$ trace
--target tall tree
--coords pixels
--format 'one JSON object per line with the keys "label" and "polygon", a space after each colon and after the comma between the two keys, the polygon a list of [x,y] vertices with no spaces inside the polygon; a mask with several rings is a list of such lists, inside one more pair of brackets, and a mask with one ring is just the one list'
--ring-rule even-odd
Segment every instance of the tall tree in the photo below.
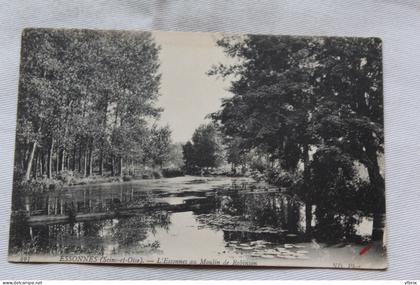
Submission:
{"label": "tall tree", "polygon": [[222,149],[221,144],[221,139],[217,129],[214,124],[203,124],[198,127],[194,132],[191,143],[189,140],[183,147],[183,154],[185,165],[186,171],[189,173],[193,173],[197,170],[201,170],[205,168],[211,168],[219,166],[221,162],[221,153]]}
{"label": "tall tree", "polygon": [[[223,65],[215,66],[208,74],[233,77],[230,90],[234,96],[224,100],[220,111],[212,115],[213,119],[218,122],[224,135],[240,140],[244,149],[260,148],[265,150],[274,167],[293,172],[302,170],[299,195],[306,203],[306,223],[309,230],[311,226],[311,210],[315,195],[310,183],[310,153],[326,147],[338,147],[342,154],[348,156],[355,162],[362,163],[368,170],[370,182],[376,191],[377,206],[371,209],[374,216],[374,224],[380,226],[384,211],[384,185],[377,158],[383,153],[383,119],[382,86],[381,46],[379,39],[341,38],[316,38],[261,36],[250,35],[245,37],[227,37],[217,41],[227,55],[238,59],[238,64],[227,66]],[[372,233],[373,239],[381,239],[382,235],[380,231]]]}
{"label": "tall tree", "polygon": [[[242,38],[230,37],[221,39],[218,43],[230,57],[239,57],[237,65],[229,66],[221,65],[213,67],[209,74],[226,77],[234,75],[230,90],[235,96],[224,100],[220,111],[212,115],[213,119],[220,123],[223,134],[241,141],[242,147],[249,150],[258,147],[266,150],[269,158],[273,163],[284,169],[291,171],[297,171],[299,161],[303,162],[304,174],[303,172],[304,185],[309,185],[307,172],[309,161],[310,145],[315,143],[317,138],[311,133],[312,121],[312,116],[315,107],[314,96],[310,83],[314,70],[315,60],[312,55],[319,45],[319,39],[307,38],[264,36],[252,36]],[[306,204],[307,228],[310,232],[312,201],[311,194],[303,192],[302,198]]]}
{"label": "tall tree", "polygon": [[98,165],[101,175],[107,159],[119,164],[119,173],[122,174],[124,159],[141,160],[143,153],[139,148],[144,147],[145,137],[150,134],[148,121],[151,117],[157,119],[161,109],[153,106],[159,95],[160,76],[158,72],[159,62],[158,56],[159,48],[155,43],[150,33],[82,30],[26,29],[22,36],[22,57],[18,104],[16,172],[18,176],[22,175],[25,180],[29,179],[36,160],[48,166],[35,169],[50,177],[68,167],[87,176],[92,174],[94,165]]}
{"label": "tall tree", "polygon": [[194,173],[196,166],[197,168],[195,154],[193,144],[189,141],[183,145],[182,148],[183,156],[185,171],[188,173]]}
{"label": "tall tree", "polygon": [[194,150],[195,163],[198,167],[203,168],[210,168],[218,166],[220,149],[216,128],[211,124],[199,126],[195,131],[192,137],[193,148]]}
{"label": "tall tree", "polygon": [[385,191],[384,178],[379,165],[378,158],[383,155],[384,148],[383,121],[382,55],[382,44],[379,38],[325,38],[322,43],[320,51],[316,56],[319,63],[314,74],[314,92],[322,99],[318,100],[318,111],[316,115],[316,130],[323,139],[324,144],[331,146],[337,146],[355,160],[361,163],[367,168],[370,182],[374,191],[372,199],[373,203],[370,209],[374,218],[374,229],[372,235],[373,240],[382,240],[385,208]]}
{"label": "tall tree", "polygon": [[158,166],[162,169],[165,162],[169,160],[170,156],[171,138],[171,129],[167,126],[160,128],[156,127],[158,126],[153,126],[151,130],[150,140],[148,144],[147,150],[147,157],[151,162],[153,167]]}

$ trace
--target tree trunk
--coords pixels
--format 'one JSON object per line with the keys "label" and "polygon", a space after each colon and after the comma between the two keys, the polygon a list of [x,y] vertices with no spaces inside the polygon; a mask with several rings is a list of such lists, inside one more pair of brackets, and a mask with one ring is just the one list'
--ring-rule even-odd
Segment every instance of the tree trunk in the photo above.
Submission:
{"label": "tree trunk", "polygon": [[60,159],[60,152],[58,148],[57,147],[56,158],[56,170],[55,168],[57,175],[59,172],[60,162],[59,157]]}
{"label": "tree trunk", "polygon": [[123,176],[123,159],[121,156],[119,160],[119,164],[120,174],[119,172],[121,179]]}
{"label": "tree trunk", "polygon": [[33,143],[32,150],[30,154],[25,175],[24,180],[27,181],[29,180],[32,167],[33,160],[35,153],[35,152],[37,145],[37,141],[34,141]]}
{"label": "tree trunk", "polygon": [[112,156],[112,160],[111,161],[112,165],[110,166],[112,166],[111,171],[111,175],[114,176],[115,176],[115,160],[114,156]]}
{"label": "tree trunk", "polygon": [[25,159],[24,154],[23,156],[22,151],[21,151],[17,154],[15,155],[19,155],[19,159],[16,160],[19,161],[20,165],[21,170],[22,169],[26,169],[24,170],[26,171],[28,161],[26,160]]}
{"label": "tree trunk", "polygon": [[43,151],[41,154],[41,175],[42,177],[45,173],[45,154]]}
{"label": "tree trunk", "polygon": [[89,175],[91,176],[93,173],[93,151],[91,146],[89,153]]}
{"label": "tree trunk", "polygon": [[76,145],[73,146],[73,152],[72,165],[72,169],[73,173],[75,171],[76,161]]}
{"label": "tree trunk", "polygon": [[64,213],[64,203],[63,199],[60,199],[60,215],[63,215]]}
{"label": "tree trunk", "polygon": [[310,180],[309,182],[310,177],[309,168],[309,146],[304,144],[303,149],[303,164],[304,168],[303,172],[304,186],[307,189],[304,189],[305,193],[305,216],[306,234],[307,238],[311,238],[312,236],[312,205],[311,192],[310,194],[311,189],[309,189],[310,185]]}
{"label": "tree trunk", "polygon": [[78,172],[81,173],[82,173],[82,167],[81,163],[82,155],[82,144],[80,141],[79,146],[78,162]]}
{"label": "tree trunk", "polygon": [[54,200],[54,215],[57,215],[58,213],[58,200],[57,196]]}
{"label": "tree trunk", "polygon": [[53,152],[54,144],[54,140],[52,137],[51,141],[50,148],[48,156],[48,175],[47,173],[48,178],[52,178],[53,161]]}
{"label": "tree trunk", "polygon": [[36,180],[37,176],[38,168],[39,156],[39,152],[35,152],[37,153],[34,155],[33,170],[32,168],[33,172],[32,175]]}
{"label": "tree trunk", "polygon": [[38,153],[38,160],[37,175],[38,177],[42,177],[43,173],[43,162],[44,156],[42,152],[40,150]]}
{"label": "tree trunk", "polygon": [[31,214],[31,201],[29,196],[25,196],[24,201],[25,199],[25,209],[28,213],[29,217]]}
{"label": "tree trunk", "polygon": [[103,151],[101,147],[99,158],[99,175],[102,176],[103,174]]}
{"label": "tree trunk", "polygon": [[61,171],[65,170],[65,149],[62,150],[61,159],[61,169],[60,169]]}
{"label": "tree trunk", "polygon": [[369,162],[367,166],[369,178],[370,182],[374,189],[376,193],[375,197],[377,200],[375,204],[375,208],[373,210],[373,218],[372,241],[382,241],[383,237],[385,216],[385,186],[384,179],[381,175],[378,163],[376,150],[372,147],[366,146],[366,153],[369,158]]}
{"label": "tree trunk", "polygon": [[[103,107],[103,111],[102,132],[105,133],[107,128],[107,122],[108,102],[108,92],[105,92],[104,96],[104,100],[102,102],[104,103]],[[100,149],[99,166],[99,173],[102,177],[103,173],[103,162],[104,154],[103,152],[105,140],[102,136],[101,141]]]}
{"label": "tree trunk", "polygon": [[85,149],[84,154],[84,158],[83,173],[83,177],[86,177],[87,175],[87,152]]}
{"label": "tree trunk", "polygon": [[312,224],[311,226],[312,219],[312,203],[308,202],[306,202],[305,205],[305,217],[306,231],[306,235],[307,237],[311,237],[312,235]]}

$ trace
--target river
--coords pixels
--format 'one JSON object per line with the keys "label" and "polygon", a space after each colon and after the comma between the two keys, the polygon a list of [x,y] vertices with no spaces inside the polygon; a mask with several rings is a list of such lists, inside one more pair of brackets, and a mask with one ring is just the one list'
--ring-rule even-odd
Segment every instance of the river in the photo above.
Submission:
{"label": "river", "polygon": [[[129,182],[85,185],[68,187],[58,193],[40,193],[21,197],[24,208],[31,216],[16,216],[12,219],[9,252],[12,261],[22,255],[34,257],[36,261],[53,260],[57,257],[85,255],[109,257],[113,264],[123,259],[125,264],[128,259],[143,263],[212,265],[272,265],[337,267],[337,264],[350,264],[357,268],[381,266],[384,253],[381,247],[376,247],[363,258],[359,253],[364,244],[348,243],[327,244],[322,241],[305,239],[305,211],[302,203],[264,183],[257,182],[250,178],[184,176],[183,177],[133,181]],[[358,237],[366,236],[371,229],[371,220],[363,219],[362,223],[355,225]],[[85,261],[71,258],[67,261]],[[347,263],[350,257],[353,263]]]}

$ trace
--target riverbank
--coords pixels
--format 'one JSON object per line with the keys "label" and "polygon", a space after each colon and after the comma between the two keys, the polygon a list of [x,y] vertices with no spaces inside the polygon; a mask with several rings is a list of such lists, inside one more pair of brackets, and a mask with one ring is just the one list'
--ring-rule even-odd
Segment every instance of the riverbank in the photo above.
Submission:
{"label": "riverbank", "polygon": [[165,168],[160,170],[153,169],[143,170],[139,173],[133,173],[121,175],[96,175],[84,176],[78,173],[74,173],[71,171],[63,171],[51,178],[43,177],[27,180],[16,179],[13,186],[15,190],[22,191],[26,193],[33,193],[55,191],[59,191],[70,186],[75,186],[96,184],[113,183],[128,182],[134,180],[142,180],[166,178],[184,176],[184,172],[180,169]]}
{"label": "riverbank", "polygon": [[[121,175],[111,175],[110,173],[103,175],[96,175],[84,176],[78,173],[74,173],[70,171],[63,171],[51,178],[44,177],[23,181],[20,179],[16,179],[13,188],[21,193],[41,193],[59,191],[69,187],[77,186],[90,185],[113,184],[133,181],[152,180],[164,178],[173,178],[186,176],[203,177],[213,177],[217,176],[224,177],[248,177],[243,175],[233,174],[229,172],[215,170],[211,171],[207,171],[200,173],[189,174],[178,168],[164,168],[162,169],[143,169],[136,173],[132,173]],[[258,181],[262,181],[264,179],[257,179]],[[254,175],[248,175],[254,178]]]}
{"label": "riverbank", "polygon": [[[35,259],[41,255],[51,258],[64,255],[72,256],[89,255],[113,257],[129,253],[133,256],[148,256],[150,260],[164,257],[197,259],[196,252],[208,260],[249,260],[265,266],[279,263],[296,265],[298,262],[310,264],[310,260],[322,260],[330,255],[334,257],[332,260],[342,263],[349,258],[357,258],[356,266],[383,260],[382,252],[377,252],[366,242],[360,243],[350,240],[343,242],[338,240],[330,245],[318,239],[314,242],[305,238],[304,217],[303,205],[288,195],[279,191],[262,182],[258,182],[249,177],[236,178],[223,176],[203,177],[185,175],[181,177],[158,179],[143,179],[126,182],[116,182],[71,186],[60,192],[38,193],[20,199],[28,203],[21,209],[28,209],[32,215],[22,212],[20,216],[12,217],[11,229],[11,260],[23,252]],[[360,250],[369,245],[367,254],[359,255]]]}

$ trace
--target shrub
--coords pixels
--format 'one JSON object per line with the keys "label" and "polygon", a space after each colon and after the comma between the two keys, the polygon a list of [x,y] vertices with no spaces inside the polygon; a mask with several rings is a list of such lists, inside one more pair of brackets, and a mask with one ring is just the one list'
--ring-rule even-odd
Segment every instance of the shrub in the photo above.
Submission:
{"label": "shrub", "polygon": [[162,177],[162,173],[159,171],[153,170],[152,172],[152,176],[154,179],[158,179]]}
{"label": "shrub", "polygon": [[255,170],[260,172],[261,173],[266,172],[264,171],[268,169],[267,164],[262,161],[258,160],[253,160],[250,162],[250,166],[249,166],[251,170]]}
{"label": "shrub", "polygon": [[75,183],[77,179],[75,177],[72,171],[67,170],[63,170],[65,171],[62,171],[56,175],[56,179],[62,182],[62,183],[70,185]]}
{"label": "shrub", "polygon": [[301,183],[303,178],[301,172],[291,172],[272,170],[267,170],[265,174],[268,182],[273,185],[281,187],[292,188]]}
{"label": "shrub", "polygon": [[14,184],[14,192],[21,193],[44,193],[49,191],[60,190],[61,190],[63,186],[63,182],[59,181],[60,180],[46,179],[41,179],[39,180],[21,181],[15,181]]}
{"label": "shrub", "polygon": [[143,178],[141,179],[152,179],[153,177],[149,174],[151,173],[143,173],[141,177]]}
{"label": "shrub", "polygon": [[162,177],[162,173],[160,171],[156,170],[153,170],[147,169],[142,171],[144,172],[141,174],[141,178],[144,179],[158,179]]}
{"label": "shrub", "polygon": [[127,182],[132,180],[132,177],[128,175],[124,175],[122,179],[124,182]]}
{"label": "shrub", "polygon": [[162,173],[163,177],[169,178],[171,177],[175,177],[184,176],[184,172],[181,169],[177,168],[164,168],[163,170],[162,168]]}

